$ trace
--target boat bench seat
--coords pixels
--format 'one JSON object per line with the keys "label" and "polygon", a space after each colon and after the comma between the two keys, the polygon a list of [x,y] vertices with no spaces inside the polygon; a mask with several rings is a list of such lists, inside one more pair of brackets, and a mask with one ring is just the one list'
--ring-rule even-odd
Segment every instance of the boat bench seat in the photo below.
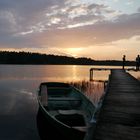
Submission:
{"label": "boat bench seat", "polygon": [[68,110],[58,110],[59,115],[60,114],[67,115],[75,114],[79,114],[84,116],[85,114],[86,113],[82,110],[77,110],[72,109]]}
{"label": "boat bench seat", "polygon": [[71,97],[50,97],[49,96],[48,101],[50,108],[57,109],[67,110],[76,108],[80,106],[81,104],[81,100],[77,98]]}
{"label": "boat bench seat", "polygon": [[71,128],[73,128],[79,130],[83,132],[87,132],[88,127],[86,126],[75,126]]}
{"label": "boat bench seat", "polygon": [[50,97],[49,96],[48,101],[82,101],[80,99],[71,97]]}

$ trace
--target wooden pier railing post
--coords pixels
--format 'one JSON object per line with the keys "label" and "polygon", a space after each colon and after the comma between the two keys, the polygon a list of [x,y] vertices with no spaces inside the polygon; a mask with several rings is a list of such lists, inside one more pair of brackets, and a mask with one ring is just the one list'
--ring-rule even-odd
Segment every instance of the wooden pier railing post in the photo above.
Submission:
{"label": "wooden pier railing post", "polygon": [[90,69],[90,81],[93,81],[93,69]]}

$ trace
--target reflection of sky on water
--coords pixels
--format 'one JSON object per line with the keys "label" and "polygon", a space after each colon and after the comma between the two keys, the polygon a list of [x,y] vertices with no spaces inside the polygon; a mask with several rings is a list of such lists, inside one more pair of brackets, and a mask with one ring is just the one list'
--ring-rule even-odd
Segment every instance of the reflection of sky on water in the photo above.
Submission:
{"label": "reflection of sky on water", "polygon": [[[52,81],[69,82],[76,82],[80,84],[81,83],[85,81],[89,81],[89,72],[90,68],[122,68],[119,66],[90,66],[72,65],[0,65],[0,79],[3,85],[8,85],[9,89],[9,90],[14,91],[15,94],[23,94],[34,97],[33,96],[35,92],[36,95],[38,87],[41,82]],[[96,101],[100,96],[100,93],[104,92],[103,91],[103,84],[94,82],[94,83],[86,85],[87,90],[85,91],[87,95],[93,94],[94,93],[94,96],[91,96],[92,100]],[[94,71],[93,74],[93,79],[96,80],[107,80],[110,73],[110,71]],[[131,74],[137,78],[140,77],[140,72],[130,72]],[[95,96],[95,95],[99,95],[99,97]]]}
{"label": "reflection of sky on water", "polygon": [[140,72],[130,71],[132,72],[129,72],[131,75],[138,79],[140,79]]}
{"label": "reflection of sky on water", "polygon": [[[89,80],[89,72],[90,68],[110,68],[110,66],[90,66],[72,65],[33,65],[0,65],[0,79],[3,80],[7,79],[16,80],[20,79],[24,80],[28,80],[47,81],[76,81]],[[94,79],[103,80],[107,80],[108,78],[109,71],[94,71]],[[120,68],[122,67],[115,66],[111,66],[111,68]],[[132,75],[140,75],[138,74],[140,73],[136,72]]]}
{"label": "reflection of sky on water", "polygon": [[[35,140],[39,140],[36,123],[36,117],[38,106],[36,97],[38,89],[39,83],[47,81],[54,81],[69,82],[77,83],[78,88],[83,92],[96,104],[99,99],[103,93],[103,83],[89,82],[89,71],[92,66],[78,66],[68,65],[64,66],[54,65],[17,65],[0,65],[0,125],[0,139],[7,140],[29,140],[33,139]],[[94,80],[107,80],[109,72],[107,71],[100,71],[98,72],[94,72]],[[139,77],[140,73],[138,72],[132,72],[133,76]]]}
{"label": "reflection of sky on water", "polygon": [[[58,65],[0,65],[0,79],[12,79],[16,80],[20,79],[29,80],[38,80],[55,81],[72,81],[85,80],[89,80],[89,71],[92,66],[85,66],[67,65],[62,66]],[[95,77],[98,78],[104,78],[105,74],[102,73],[98,74],[95,73]],[[107,79],[107,76],[106,77]]]}
{"label": "reflection of sky on water", "polygon": [[1,131],[0,135],[0,139],[5,140],[32,140],[30,139],[38,140],[40,139],[38,133],[36,123],[36,116],[38,108],[36,97],[34,93],[33,86],[31,81],[19,80],[0,80],[0,126],[0,131]]}
{"label": "reflection of sky on water", "polygon": [[[4,83],[9,86],[10,90],[15,90],[15,93],[22,94],[32,94],[37,93],[37,91],[38,87],[41,82],[51,81],[70,82],[79,82],[79,84],[83,81],[89,81],[89,72],[90,68],[122,68],[119,66],[91,66],[71,65],[0,65],[0,79],[4,85]],[[93,79],[96,80],[107,80],[110,73],[110,71],[94,71],[93,74]],[[101,88],[101,83],[95,83],[94,81],[94,88],[93,86],[91,87],[87,86],[88,90],[90,89],[91,93],[95,93],[102,92],[102,90],[101,90],[103,86]],[[131,74],[137,78],[140,74],[140,72],[131,72]],[[24,87],[22,83],[21,85],[21,80],[24,84]],[[99,86],[100,84],[100,88],[98,88]],[[96,97],[94,97],[94,101]],[[89,95],[89,91],[88,94],[86,95]],[[96,86],[96,90],[95,88]]]}

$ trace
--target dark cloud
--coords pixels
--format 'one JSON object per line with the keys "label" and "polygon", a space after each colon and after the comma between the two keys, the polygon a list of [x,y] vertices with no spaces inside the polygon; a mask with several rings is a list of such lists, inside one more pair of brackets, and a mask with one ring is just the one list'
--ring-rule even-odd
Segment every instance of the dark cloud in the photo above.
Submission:
{"label": "dark cloud", "polygon": [[[24,43],[27,42],[30,44],[30,38],[34,38],[30,36],[18,36],[18,33],[28,31],[32,26],[36,25],[36,22],[40,22],[37,20],[40,19],[42,15],[42,12],[54,5],[60,5],[58,6],[64,5],[64,1],[62,0],[4,0],[0,0],[0,44],[1,46],[16,47],[24,46],[23,44],[28,45]],[[30,46],[29,44],[28,46]]]}
{"label": "dark cloud", "polygon": [[95,15],[82,15],[78,17],[76,17],[72,20],[76,23],[81,23],[82,21],[82,23],[86,22],[90,21],[88,22],[92,21],[93,21],[93,22],[97,20],[98,21],[103,20],[105,17],[102,15],[97,15],[99,16]]}
{"label": "dark cloud", "polygon": [[64,5],[64,1],[62,0],[6,0],[2,1],[2,0],[0,2],[0,12],[8,12],[12,14],[13,14],[18,25],[20,25],[22,29],[20,30],[22,30],[27,27],[32,25],[35,22],[41,17],[43,12],[47,9],[54,5],[58,5],[60,6]]}
{"label": "dark cloud", "polygon": [[140,12],[140,6],[137,11]]}
{"label": "dark cloud", "polygon": [[[0,46],[16,48],[28,47],[31,48],[36,46],[40,47],[44,46],[67,47],[74,47],[73,44],[76,46],[88,46],[97,44],[101,44],[118,40],[131,37],[136,35],[140,35],[140,27],[139,29],[140,21],[140,9],[139,12],[129,15],[125,14],[125,15],[114,16],[116,19],[106,19],[106,16],[110,16],[107,14],[113,14],[115,11],[106,6],[102,4],[88,4],[70,5],[66,4],[65,0],[8,0],[0,0]],[[82,14],[78,10],[84,10]],[[75,28],[69,28],[74,26],[75,24]],[[90,22],[90,25],[85,23]],[[96,21],[96,23],[93,22]]]}
{"label": "dark cloud", "polygon": [[136,14],[127,15],[123,15],[119,16],[116,20],[112,21],[104,21],[97,23],[93,25],[84,26],[75,28],[68,29],[58,30],[47,32],[41,35],[40,38],[42,38],[41,42],[48,45],[66,47],[73,47],[73,41],[75,44],[75,46],[84,46],[91,45],[102,44],[106,43],[123,39],[127,39],[137,35],[140,35],[140,27],[139,29],[140,21],[140,13],[136,13]]}
{"label": "dark cloud", "polygon": [[107,11],[106,8],[108,8],[108,7],[102,4],[98,5],[100,4],[90,4],[88,7],[88,8],[91,12],[93,9],[95,13],[101,14],[103,10],[104,12],[104,10]]}

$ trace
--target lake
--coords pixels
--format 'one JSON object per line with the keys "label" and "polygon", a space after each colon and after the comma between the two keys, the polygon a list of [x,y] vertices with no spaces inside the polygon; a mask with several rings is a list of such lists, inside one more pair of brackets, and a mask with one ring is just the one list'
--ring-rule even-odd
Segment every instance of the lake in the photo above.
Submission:
{"label": "lake", "polygon": [[[42,82],[53,81],[62,82],[66,82],[70,83],[75,86],[81,90],[96,104],[98,101],[103,92],[104,84],[103,82],[89,82],[89,72],[90,68],[93,68],[93,66],[70,65],[0,65],[0,88],[6,86],[6,88],[12,92],[16,92],[22,94],[31,95],[35,96],[37,92],[39,84]],[[94,74],[94,80],[100,80],[104,81],[108,80],[109,71],[95,71]],[[108,66],[94,66],[94,68],[120,68],[122,67]],[[140,76],[139,72],[131,72],[131,74],[137,78]]]}
{"label": "lake", "polygon": [[[82,90],[96,106],[100,98],[104,92],[104,82],[89,82],[89,70],[94,67],[92,66],[69,65],[0,65],[0,122],[0,139],[9,140],[32,140],[30,139],[38,140],[40,139],[38,133],[36,122],[36,116],[38,109],[37,98],[36,98],[38,87],[41,82],[53,81],[62,82],[67,82]],[[100,80],[105,81],[108,79],[109,71],[95,71],[94,74],[94,80]],[[140,78],[140,72],[131,72],[131,74],[137,78]],[[93,66],[96,68],[110,68],[109,66]],[[116,69],[120,67],[115,67]],[[115,68],[112,66],[111,68]]]}

